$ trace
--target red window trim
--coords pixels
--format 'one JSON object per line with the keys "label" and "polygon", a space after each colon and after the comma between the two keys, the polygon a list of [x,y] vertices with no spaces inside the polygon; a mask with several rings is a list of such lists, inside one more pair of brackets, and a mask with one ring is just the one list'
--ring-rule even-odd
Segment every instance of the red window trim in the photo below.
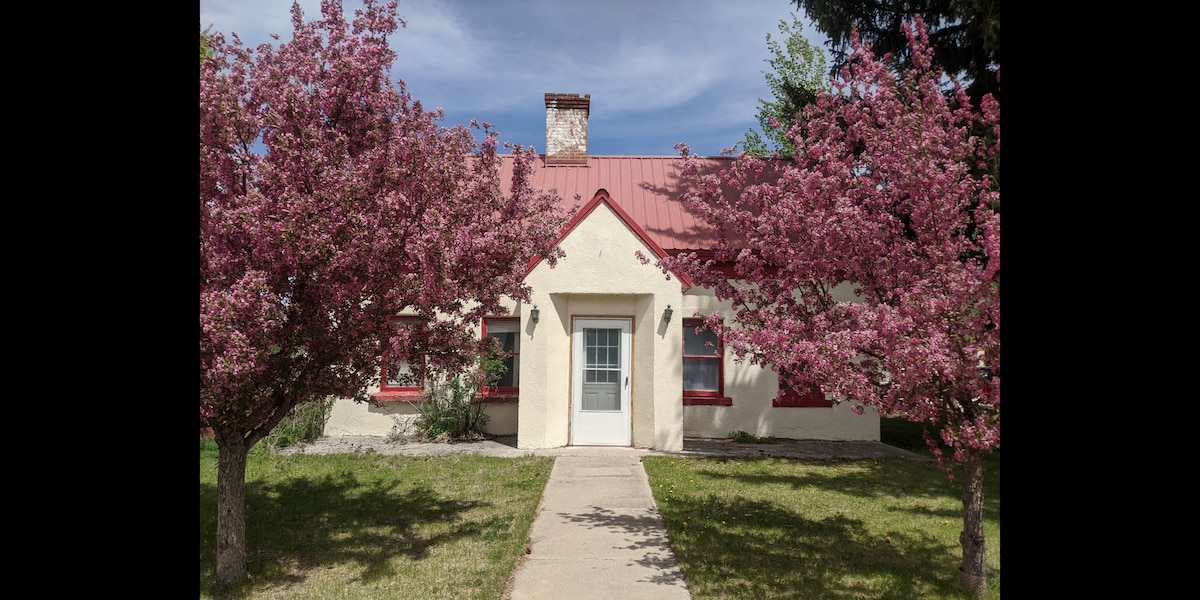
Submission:
{"label": "red window trim", "polygon": [[[683,390],[683,405],[701,405],[732,406],[732,398],[724,396],[724,350],[718,338],[718,352],[711,355],[693,355],[683,354],[681,359],[701,359],[718,361],[718,377],[717,390]],[[688,334],[689,329],[704,325],[705,320],[701,318],[686,318],[682,321],[684,329],[684,337]]]}
{"label": "red window trim", "polygon": [[[827,399],[825,393],[821,390],[819,385],[814,385],[811,389],[803,393],[792,391],[787,392],[781,396],[776,396],[772,402],[772,407],[832,407],[834,402]],[[781,389],[785,385],[781,374],[778,380]]]}
{"label": "red window trim", "polygon": [[[519,403],[519,386],[498,386],[493,388],[485,386],[481,391],[475,402],[499,403]],[[481,339],[486,339],[487,335],[487,321],[516,322],[519,330],[520,317],[485,317],[481,323]],[[516,351],[513,355],[520,356],[520,351]]]}
{"label": "red window trim", "polygon": [[[380,371],[380,387],[379,392],[371,394],[372,398],[380,403],[399,402],[405,402],[412,403],[420,400],[423,389],[418,386],[401,386],[389,385],[387,369],[389,362],[385,356]],[[413,315],[402,315],[391,319],[389,323],[423,323],[423,318]]]}
{"label": "red window trim", "polygon": [[485,386],[481,391],[475,402],[514,404],[519,403],[519,392],[515,391],[505,391],[508,390],[516,390],[519,388],[510,388],[506,387],[500,388],[489,388]]}
{"label": "red window trim", "polygon": [[371,394],[372,399],[381,403],[396,403],[400,402],[409,403],[415,403],[420,401],[421,397],[420,392],[406,391],[383,391]]}
{"label": "red window trim", "polygon": [[684,392],[683,403],[685,406],[690,405],[705,405],[728,406],[732,406],[732,398],[723,396],[704,396],[694,395],[698,392]]}

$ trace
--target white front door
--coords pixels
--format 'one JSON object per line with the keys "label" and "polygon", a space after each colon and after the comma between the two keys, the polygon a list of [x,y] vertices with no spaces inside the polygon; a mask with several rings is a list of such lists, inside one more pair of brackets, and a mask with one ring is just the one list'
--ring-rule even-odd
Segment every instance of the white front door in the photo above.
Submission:
{"label": "white front door", "polygon": [[631,442],[630,375],[631,319],[580,318],[574,320],[573,335],[572,445],[602,445],[629,446]]}

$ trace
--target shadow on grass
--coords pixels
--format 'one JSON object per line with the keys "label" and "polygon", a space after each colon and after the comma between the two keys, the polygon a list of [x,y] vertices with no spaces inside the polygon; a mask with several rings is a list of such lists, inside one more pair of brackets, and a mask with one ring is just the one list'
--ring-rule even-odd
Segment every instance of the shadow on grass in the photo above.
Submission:
{"label": "shadow on grass", "polygon": [[[697,597],[762,599],[771,598],[960,598],[958,572],[962,552],[956,537],[952,540],[902,526],[883,532],[838,511],[824,511],[788,504],[805,496],[789,492],[780,494],[781,502],[739,497],[735,494],[675,495],[657,504],[673,538],[673,547],[687,570],[687,579]],[[692,473],[698,481],[702,477],[728,481],[731,489],[777,486],[793,490],[809,488],[858,498],[913,499],[907,507],[903,500],[886,509],[961,524],[961,482],[951,483],[940,466],[896,459],[829,462],[820,469],[798,469],[796,476],[779,475],[771,466],[777,459],[747,459],[737,473],[726,472],[723,466],[703,460],[692,461]],[[985,475],[985,518],[999,520],[999,473],[990,483]],[[928,498],[951,508],[932,509]],[[998,584],[999,573],[988,572],[993,587]]]}
{"label": "shadow on grass", "polygon": [[621,538],[625,543],[614,548],[633,551],[641,557],[633,559],[633,563],[652,571],[655,574],[641,581],[663,585],[678,585],[684,580],[676,559],[670,550],[670,545],[662,521],[655,515],[648,512],[644,514],[624,514],[599,507],[592,507],[593,511],[578,513],[563,513],[561,516],[568,521],[594,528],[605,529]]}
{"label": "shadow on grass", "polygon": [[[890,542],[864,529],[863,522],[840,515],[818,520],[807,519],[790,510],[768,502],[710,497],[699,500],[672,501],[671,510],[690,515],[680,533],[681,558],[689,567],[688,578],[695,587],[704,581],[704,597],[735,598],[918,598],[931,587],[950,598],[959,592],[953,550],[940,541],[922,536],[890,533]],[[740,515],[735,529],[725,525],[717,515]],[[770,573],[769,578],[754,574]]]}
{"label": "shadow on grass", "polygon": [[[886,459],[834,460],[821,462],[823,466],[831,467],[818,470],[806,470],[805,474],[797,476],[785,476],[766,473],[751,473],[731,475],[714,468],[704,468],[704,462],[696,460],[697,474],[718,479],[726,479],[749,485],[780,485],[795,489],[813,487],[863,498],[892,498],[901,496],[919,498],[951,498],[958,503],[954,509],[946,511],[915,510],[922,513],[953,519],[962,519],[961,504],[963,481],[961,467],[955,466],[955,479],[951,482],[943,468],[935,464],[890,458]],[[984,465],[984,518],[998,520],[1000,516],[1000,457],[986,457]],[[747,463],[766,463],[773,460],[786,462],[790,459],[743,459]],[[790,461],[802,464],[807,461]]]}
{"label": "shadow on grass", "polygon": [[[485,503],[444,498],[422,485],[400,490],[397,482],[362,482],[352,472],[315,480],[295,479],[274,483],[246,482],[246,523],[247,567],[254,586],[296,583],[301,579],[294,572],[324,566],[356,566],[360,571],[358,579],[372,581],[394,575],[388,563],[396,556],[405,556],[415,560],[426,558],[431,548],[441,543],[466,537],[492,537],[494,523],[460,522],[433,536],[421,536],[415,530],[417,524],[458,521],[462,513]],[[212,590],[215,580],[216,485],[202,484],[200,488],[200,568],[201,592],[238,594],[239,590]]]}

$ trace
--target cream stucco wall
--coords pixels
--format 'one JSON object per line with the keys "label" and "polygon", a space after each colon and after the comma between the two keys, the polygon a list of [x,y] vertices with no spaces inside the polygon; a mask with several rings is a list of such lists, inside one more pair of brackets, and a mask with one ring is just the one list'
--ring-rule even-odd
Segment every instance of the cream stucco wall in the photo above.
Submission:
{"label": "cream stucco wall", "polygon": [[[835,403],[833,407],[776,407],[771,405],[778,390],[777,374],[773,371],[737,361],[730,351],[723,358],[725,396],[732,398],[732,406],[689,405],[684,407],[684,435],[689,437],[722,438],[734,431],[744,431],[755,435],[797,439],[879,440],[879,415],[868,407],[861,416],[854,414],[850,402]],[[733,314],[730,303],[719,301],[709,289],[693,288],[683,296],[681,317],[705,317],[718,310],[724,315]],[[850,287],[838,290],[838,295],[848,295]]]}
{"label": "cream stucco wall", "polygon": [[[348,399],[340,399],[335,402],[324,431],[327,436],[361,435],[384,436],[406,431],[417,414],[415,406],[407,402],[392,402],[374,406],[364,403],[357,403]],[[517,404],[485,404],[484,411],[489,417],[484,431],[493,435],[515,435],[517,431]]]}
{"label": "cream stucco wall", "polygon": [[518,447],[534,449],[570,445],[571,389],[571,335],[576,317],[630,318],[632,323],[631,390],[631,445],[671,451],[682,450],[682,367],[676,365],[681,337],[678,321],[664,323],[661,316],[668,303],[678,307],[683,294],[679,280],[667,280],[660,271],[637,260],[634,252],[653,253],[608,205],[601,203],[571,231],[560,244],[566,254],[553,269],[543,261],[526,278],[534,291],[532,303],[540,309],[540,319],[536,325],[523,316],[527,338],[522,341],[521,399],[518,410]]}
{"label": "cream stucco wall", "polygon": [[[655,266],[642,264],[635,256],[636,250],[653,257],[653,251],[604,203],[599,204],[560,242],[566,254],[553,269],[543,260],[525,278],[533,291],[530,304],[507,302],[507,315],[521,318],[520,402],[516,404],[487,404],[485,409],[490,418],[486,431],[495,435],[517,434],[519,449],[557,448],[571,444],[572,334],[575,317],[626,317],[632,322],[631,389],[631,445],[668,451],[681,451],[684,437],[723,438],[733,431],[798,439],[879,440],[879,416],[869,408],[863,415],[854,415],[848,402],[828,407],[773,407],[778,384],[775,372],[736,361],[729,352],[723,358],[725,396],[732,398],[732,406],[683,405],[682,362],[683,318],[707,315],[716,310],[731,315],[731,305],[718,301],[712,292],[698,287],[684,292],[678,279],[665,277]],[[413,404],[389,403],[378,407],[339,399],[326,426],[326,435],[386,435],[407,425],[417,415]],[[661,317],[669,304],[674,316],[668,323]],[[541,314],[536,324],[529,316],[535,304]],[[849,286],[837,292],[841,297],[849,294]]]}
{"label": "cream stucco wall", "polygon": [[[348,399],[337,399],[325,427],[325,435],[331,436],[354,435],[369,435],[384,436],[406,431],[418,414],[415,405],[409,402],[389,402],[380,404],[358,403]],[[515,403],[485,403],[484,412],[488,417],[488,422],[482,429],[492,435],[517,435],[517,407]],[[523,308],[520,302],[505,300],[505,312],[493,316],[502,317],[519,317]],[[375,393],[380,390],[377,382],[368,388],[368,393]],[[476,332],[482,336],[481,328],[477,325]]]}

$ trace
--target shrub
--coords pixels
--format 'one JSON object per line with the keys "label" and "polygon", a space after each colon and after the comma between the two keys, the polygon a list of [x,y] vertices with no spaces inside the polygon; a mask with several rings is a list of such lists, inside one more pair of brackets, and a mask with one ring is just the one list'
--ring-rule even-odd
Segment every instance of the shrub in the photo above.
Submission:
{"label": "shrub", "polygon": [[434,377],[427,382],[421,400],[417,405],[418,415],[413,424],[418,433],[425,438],[431,440],[478,439],[484,437],[482,430],[490,418],[483,411],[483,403],[477,401],[477,396],[486,384],[497,382],[506,369],[502,359],[486,355],[478,360],[475,366],[465,372],[446,379]]}
{"label": "shrub", "polygon": [[334,397],[317,401],[309,402],[296,407],[274,428],[264,441],[270,448],[281,448],[294,445],[302,442],[312,442],[322,436],[334,403]]}
{"label": "shrub", "polygon": [[773,436],[757,436],[741,430],[737,430],[729,433],[728,435],[734,442],[741,443],[774,443],[777,439]]}

